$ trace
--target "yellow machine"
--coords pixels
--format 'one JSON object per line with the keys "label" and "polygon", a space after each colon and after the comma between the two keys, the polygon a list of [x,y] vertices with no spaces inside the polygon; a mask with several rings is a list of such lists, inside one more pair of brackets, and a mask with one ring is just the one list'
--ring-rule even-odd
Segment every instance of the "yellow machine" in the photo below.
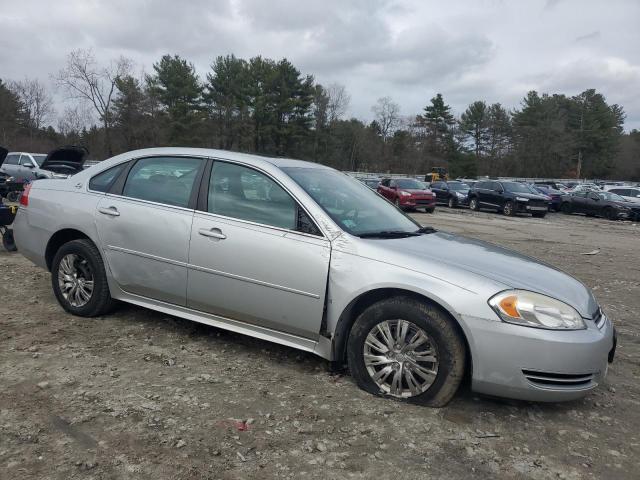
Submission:
{"label": "yellow machine", "polygon": [[449,178],[447,169],[444,167],[433,167],[430,173],[425,175],[425,182],[429,183],[439,181],[447,181]]}

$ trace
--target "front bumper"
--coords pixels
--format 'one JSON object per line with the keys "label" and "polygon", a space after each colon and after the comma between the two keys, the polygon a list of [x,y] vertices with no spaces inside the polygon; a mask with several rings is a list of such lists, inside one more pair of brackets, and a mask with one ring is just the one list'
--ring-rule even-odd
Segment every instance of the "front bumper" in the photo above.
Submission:
{"label": "front bumper", "polygon": [[548,205],[533,205],[528,202],[516,202],[515,207],[516,205],[516,212],[521,213],[529,213],[544,212],[548,211]]}
{"label": "front bumper", "polygon": [[401,202],[399,202],[402,207],[415,208],[435,208],[436,204],[436,200],[435,196],[430,198],[423,198],[403,197],[399,197]]}
{"label": "front bumper", "polygon": [[473,337],[470,341],[473,362],[472,389],[480,393],[523,400],[556,402],[578,399],[597,387],[606,377],[609,356],[613,357],[615,347],[613,326],[607,317],[598,325],[592,320],[585,320],[588,326],[586,330],[570,331],[556,331],[532,328],[476,318],[465,320],[471,328]]}

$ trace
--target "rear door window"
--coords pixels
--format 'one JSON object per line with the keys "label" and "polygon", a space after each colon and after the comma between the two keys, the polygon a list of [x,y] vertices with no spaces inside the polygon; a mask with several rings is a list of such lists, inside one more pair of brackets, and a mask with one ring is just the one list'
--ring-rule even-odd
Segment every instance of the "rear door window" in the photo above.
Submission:
{"label": "rear door window", "polygon": [[122,194],[123,196],[180,207],[187,208],[194,189],[194,184],[200,169],[204,164],[204,160],[196,158],[170,157],[152,157],[139,159],[131,169],[126,180]]}

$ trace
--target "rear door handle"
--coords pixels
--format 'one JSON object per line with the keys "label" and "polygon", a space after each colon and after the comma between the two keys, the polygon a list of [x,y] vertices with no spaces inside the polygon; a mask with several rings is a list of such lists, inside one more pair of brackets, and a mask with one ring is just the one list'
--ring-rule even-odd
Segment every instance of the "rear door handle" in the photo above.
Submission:
{"label": "rear door handle", "polygon": [[219,228],[215,228],[207,229],[203,228],[198,230],[198,233],[203,236],[214,238],[222,240],[228,238],[222,232]]}
{"label": "rear door handle", "polygon": [[120,214],[117,209],[117,208],[112,206],[107,208],[103,207],[98,208],[98,211],[103,214],[111,216],[120,216]]}

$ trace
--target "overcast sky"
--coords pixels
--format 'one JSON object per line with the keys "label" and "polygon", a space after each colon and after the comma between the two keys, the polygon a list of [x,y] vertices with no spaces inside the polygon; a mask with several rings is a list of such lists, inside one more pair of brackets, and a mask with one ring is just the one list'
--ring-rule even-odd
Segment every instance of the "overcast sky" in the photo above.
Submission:
{"label": "overcast sky", "polygon": [[229,53],[245,58],[260,55],[276,59],[287,57],[304,73],[313,74],[320,83],[340,82],[346,86],[352,98],[349,114],[364,119],[371,119],[371,107],[378,97],[389,96],[401,105],[403,115],[418,114],[434,94],[440,91],[458,114],[475,99],[501,103],[510,108],[517,107],[527,90],[573,95],[592,87],[605,94],[609,102],[622,104],[627,115],[626,130],[640,126],[640,0],[629,0],[277,0],[0,0],[0,79],[37,77],[49,83],[49,75],[60,69],[70,49],[91,47],[102,62],[123,54],[137,62],[137,70],[151,71],[151,65],[166,53],[176,53],[192,61],[203,78],[213,58]]}

